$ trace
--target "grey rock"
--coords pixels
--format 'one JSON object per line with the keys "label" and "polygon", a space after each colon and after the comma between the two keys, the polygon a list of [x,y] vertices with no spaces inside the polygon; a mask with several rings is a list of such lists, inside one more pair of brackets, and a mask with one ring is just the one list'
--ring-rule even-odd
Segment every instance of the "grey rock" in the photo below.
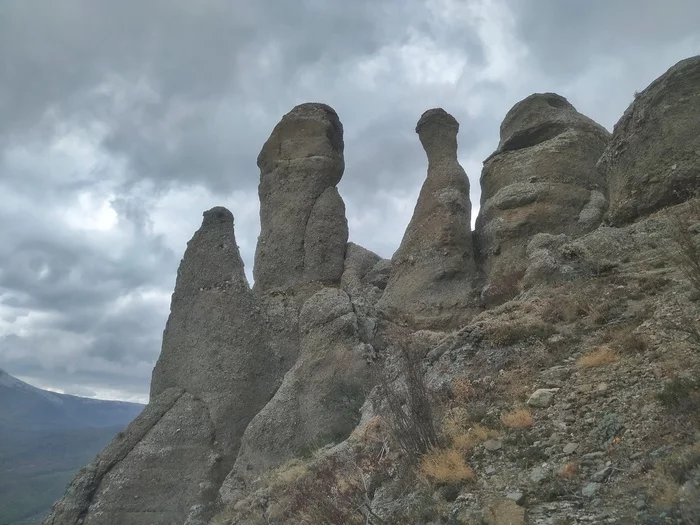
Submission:
{"label": "grey rock", "polygon": [[612,140],[600,160],[600,165],[609,180],[610,201],[609,218],[614,225],[626,223],[663,207],[685,201],[700,189],[700,178],[697,173],[700,166],[700,55],[679,62],[654,81],[638,95],[615,126]]}
{"label": "grey rock", "polygon": [[577,451],[580,445],[578,443],[574,443],[572,442],[564,446],[563,451],[564,454],[568,455],[572,454]]}
{"label": "grey rock", "polygon": [[153,373],[150,402],[142,414],[89,465],[81,470],[45,521],[46,525],[75,525],[80,519],[84,525],[158,525],[206,523],[217,509],[219,487],[233,464],[245,426],[273,394],[278,373],[277,362],[268,345],[255,300],[249,288],[233,233],[233,216],[224,207],[205,211],[202,225],[189,243],[179,268],[168,321],[164,334],[162,351]]}
{"label": "grey rock", "polygon": [[391,260],[385,259],[380,259],[374,266],[365,277],[365,281],[369,284],[373,285],[382,290],[385,289],[389,279],[391,271]]}
{"label": "grey rock", "polygon": [[596,190],[592,190],[589,201],[584,207],[579,214],[578,221],[587,229],[592,229],[600,224],[608,206],[608,202],[604,194]]}
{"label": "grey rock", "polygon": [[248,487],[266,469],[278,466],[289,459],[331,442],[340,442],[346,438],[359,421],[360,409],[368,392],[374,384],[374,377],[367,363],[364,347],[359,341],[357,319],[349,297],[344,291],[334,288],[323,288],[304,304],[298,321],[301,337],[301,351],[295,365],[285,376],[282,384],[273,397],[248,425],[233,469],[222,486],[221,495],[224,502],[230,502],[240,486]]}
{"label": "grey rock", "polygon": [[526,513],[524,508],[518,506],[514,501],[506,499],[489,503],[485,511],[483,522],[489,525],[525,525],[526,521]]}
{"label": "grey rock", "polygon": [[365,285],[365,277],[381,260],[379,255],[349,241],[347,245],[343,272],[340,283],[341,288],[351,296],[363,293]]}
{"label": "grey rock", "polygon": [[522,503],[524,499],[524,495],[522,492],[518,491],[511,491],[513,492],[509,492],[506,496],[506,500],[507,499],[514,501],[517,505]]}
{"label": "grey rock", "polygon": [[549,468],[543,466],[537,467],[532,470],[529,477],[531,481],[538,484],[542,482],[550,476],[551,472]]}
{"label": "grey rock", "polygon": [[502,441],[498,440],[491,439],[484,442],[484,447],[487,451],[492,452],[497,451],[501,449],[503,444]]}
{"label": "grey rock", "polygon": [[[485,297],[487,304],[504,301],[516,294],[527,267],[526,247],[536,233],[565,234],[575,238],[598,226],[603,215],[606,181],[595,165],[611,135],[601,126],[578,112],[564,97],[551,93],[538,93],[518,102],[507,114],[501,126],[501,139],[498,149],[485,161],[481,177],[481,205],[475,232],[478,261],[491,285]],[[543,276],[553,260],[543,259],[538,273]]]}
{"label": "grey rock", "polygon": [[603,482],[607,480],[611,475],[613,471],[613,467],[606,467],[596,472],[591,476],[591,480],[595,482]]}
{"label": "grey rock", "polygon": [[533,392],[526,403],[530,406],[538,408],[545,408],[550,406],[553,402],[554,396],[559,389],[557,388],[553,388],[549,389],[539,389]]}
{"label": "grey rock", "polygon": [[471,208],[468,179],[457,159],[457,136],[459,125],[455,119],[442,109],[430,109],[422,115],[417,125],[416,130],[428,158],[428,174],[422,188],[412,217],[399,248],[393,257],[390,278],[378,306],[388,317],[409,322],[415,328],[442,328],[459,326],[472,317],[476,311],[473,293],[476,275],[470,226]]}
{"label": "grey rock", "polygon": [[582,495],[586,497],[591,498],[595,496],[599,491],[601,487],[601,483],[591,482],[586,485],[582,490]]}
{"label": "grey rock", "polygon": [[335,111],[325,104],[306,103],[295,107],[278,123],[259,154],[260,182],[259,186],[261,229],[256,250],[254,272],[256,293],[287,288],[310,282],[338,283],[343,271],[348,231],[344,204],[336,189],[344,171],[343,140],[343,128]]}

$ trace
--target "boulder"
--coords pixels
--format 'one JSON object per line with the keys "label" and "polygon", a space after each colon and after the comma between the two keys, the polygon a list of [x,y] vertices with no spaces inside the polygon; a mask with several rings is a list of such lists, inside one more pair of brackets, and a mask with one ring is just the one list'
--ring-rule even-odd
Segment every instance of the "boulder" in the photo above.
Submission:
{"label": "boulder", "polygon": [[344,271],[341,278],[341,288],[347,292],[350,296],[361,293],[365,283],[365,278],[381,259],[380,256],[354,243],[351,242],[347,244],[346,255],[344,265]]}
{"label": "boulder", "polygon": [[643,91],[635,95],[635,99],[615,126],[611,142],[600,160],[600,165],[608,180],[610,201],[609,218],[613,225],[623,224],[667,206],[683,202],[696,194],[700,188],[700,55],[680,61],[654,81]]}
{"label": "boulder", "polygon": [[260,182],[259,187],[261,230],[256,250],[254,272],[256,292],[264,293],[273,290],[282,290],[311,282],[338,284],[343,271],[348,232],[344,203],[336,188],[344,172],[343,139],[343,127],[335,111],[325,104],[306,103],[297,106],[284,116],[274,129],[259,154]]}
{"label": "boulder", "polygon": [[574,238],[594,229],[600,224],[607,207],[605,179],[596,166],[597,161],[608,143],[610,135],[604,128],[580,113],[562,96],[552,93],[537,93],[519,102],[509,111],[501,125],[501,139],[497,150],[485,161],[481,176],[481,209],[476,222],[475,241],[478,262],[487,278],[489,292],[484,298],[487,303],[499,302],[510,297],[518,290],[527,265],[526,249],[531,238],[538,233],[566,234]]}
{"label": "boulder", "polygon": [[471,205],[469,195],[469,181],[457,158],[457,138],[459,124],[450,114],[439,108],[426,111],[417,124],[416,131],[428,158],[428,172],[411,219],[399,248],[392,258],[390,277],[378,306],[388,318],[408,322],[413,328],[448,328],[461,325],[474,315],[476,301],[473,294],[476,275],[471,232]]}

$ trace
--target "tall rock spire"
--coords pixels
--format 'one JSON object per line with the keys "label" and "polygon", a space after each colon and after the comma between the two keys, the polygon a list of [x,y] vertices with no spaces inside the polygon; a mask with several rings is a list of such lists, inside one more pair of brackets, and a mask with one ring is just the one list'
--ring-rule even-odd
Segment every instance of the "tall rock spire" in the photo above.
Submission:
{"label": "tall rock spire", "polygon": [[81,470],[45,521],[45,525],[159,525],[208,523],[217,507],[219,487],[233,464],[244,431],[248,423],[273,395],[279,373],[277,360],[270,350],[254,298],[247,282],[233,232],[233,215],[224,208],[218,207],[205,212],[202,225],[189,243],[179,268],[168,321],[164,334],[162,351],[153,373],[150,402],[141,415],[90,464]]}
{"label": "tall rock spire", "polygon": [[329,284],[337,284],[343,271],[345,250],[348,234],[344,203],[336,188],[344,172],[343,141],[343,127],[335,111],[327,105],[316,103],[305,103],[297,106],[284,116],[275,128],[259,154],[260,182],[259,186],[261,229],[256,250],[254,273],[256,291],[264,292],[275,289],[283,289],[314,281]]}
{"label": "tall rock spire", "polygon": [[519,279],[523,276],[527,262],[526,251],[528,243],[536,233],[566,234],[576,236],[594,229],[601,221],[607,205],[605,179],[595,165],[610,137],[609,132],[589,118],[581,114],[562,96],[552,93],[537,93],[519,102],[507,113],[500,130],[501,139],[497,150],[485,161],[481,176],[481,208],[476,222],[475,239],[478,261],[487,278],[490,292],[484,297],[489,303],[506,299],[517,291]]}
{"label": "tall rock spire", "polygon": [[428,173],[422,188],[412,217],[399,248],[392,258],[392,268],[388,284],[378,307],[392,317],[406,320],[416,327],[437,328],[455,326],[474,313],[474,301],[472,295],[475,272],[471,231],[471,205],[469,195],[469,182],[465,172],[457,161],[457,146],[458,122],[442,108],[427,110],[419,120],[416,130],[428,158]]}

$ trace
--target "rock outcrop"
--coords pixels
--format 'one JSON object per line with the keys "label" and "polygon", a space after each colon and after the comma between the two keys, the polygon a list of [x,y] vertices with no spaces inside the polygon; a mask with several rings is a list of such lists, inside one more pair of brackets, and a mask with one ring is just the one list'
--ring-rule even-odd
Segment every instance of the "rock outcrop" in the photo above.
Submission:
{"label": "rock outcrop", "polygon": [[349,297],[344,291],[334,288],[323,288],[306,302],[300,315],[301,351],[294,367],[287,373],[281,386],[273,398],[251,422],[246,431],[234,469],[222,488],[222,497],[225,502],[233,499],[237,488],[248,485],[266,469],[280,465],[289,459],[330,442],[340,442],[348,436],[359,420],[361,407],[369,388],[374,385],[368,359],[371,346],[361,342],[358,336],[358,321]]}
{"label": "rock outcrop", "polygon": [[[624,515],[606,503],[605,514],[581,508],[581,496],[619,501],[620,480],[639,481],[658,443],[675,439],[660,406],[665,371],[669,352],[679,369],[694,364],[678,315],[695,308],[683,269],[670,267],[667,244],[682,217],[691,247],[697,240],[700,208],[695,200],[661,210],[665,206],[686,200],[700,185],[700,56],[678,63],[641,93],[616,126],[614,137],[556,93],[533,94],[515,105],[503,120],[498,148],[483,164],[481,208],[473,238],[470,226],[469,182],[457,159],[458,122],[441,108],[425,111],[415,128],[428,158],[428,173],[402,243],[390,262],[348,240],[344,205],[336,187],[344,171],[342,126],[334,110],[322,104],[302,104],[283,117],[260,152],[261,231],[255,256],[255,288],[250,290],[233,232],[233,215],[223,207],[210,209],[188,246],[179,268],[160,357],[153,372],[150,402],[141,415],[77,476],[44,525],[207,525],[222,503],[229,504],[221,523],[348,523],[350,519],[404,523],[460,519],[491,522],[568,518],[574,508],[581,521],[597,523]],[[416,400],[449,412],[454,450],[460,436],[472,440],[472,413],[482,423],[485,442],[469,445],[469,467],[464,463],[466,448],[429,483],[412,483],[406,467],[425,451],[395,447],[391,418],[413,417],[406,429],[433,418],[409,406]],[[537,418],[516,409],[510,393],[524,394],[523,377],[547,400],[529,403]],[[526,438],[527,458],[552,464],[524,471],[520,454],[495,452],[519,444],[508,432]],[[383,413],[381,379],[397,389],[390,415]],[[695,505],[695,493],[689,476],[682,487],[682,505]],[[657,417],[653,433],[631,422],[651,414]],[[410,378],[400,364],[399,354],[418,358]],[[645,501],[619,504],[646,518]],[[551,494],[572,500],[565,507],[551,507]],[[610,220],[625,227],[601,226],[610,198]],[[503,439],[485,439],[492,428],[504,433]],[[492,309],[523,288],[527,293]],[[310,462],[299,458],[322,446]],[[296,458],[284,471],[267,472]],[[467,482],[470,498],[457,496]],[[692,518],[698,509],[680,507]],[[647,440],[668,431],[663,440]]]}
{"label": "rock outcrop", "polygon": [[615,126],[611,143],[600,160],[601,167],[608,179],[610,199],[609,217],[613,225],[623,224],[667,206],[685,201],[700,191],[700,173],[697,168],[700,161],[700,55],[679,62],[654,81],[643,91],[635,95],[635,99]]}
{"label": "rock outcrop", "polygon": [[422,188],[412,217],[399,248],[393,256],[389,282],[378,306],[390,319],[401,319],[416,327],[431,328],[447,328],[457,326],[475,313],[475,302],[472,294],[476,277],[471,231],[471,204],[469,196],[469,181],[457,158],[457,134],[460,126],[453,117],[442,109],[430,109],[422,115],[415,129],[428,158],[428,174]]}
{"label": "rock outcrop", "polygon": [[168,321],[164,332],[162,353],[153,371],[150,403],[139,418],[78,475],[45,522],[51,525],[124,525],[168,525],[172,523],[204,524],[216,509],[219,487],[235,460],[241,437],[248,423],[273,395],[279,373],[279,360],[269,349],[257,306],[244,274],[243,265],[233,233],[233,215],[221,207],[204,212],[203,224],[189,243],[179,268]]}
{"label": "rock outcrop", "polygon": [[519,102],[509,111],[501,125],[501,139],[497,150],[485,161],[481,177],[481,208],[476,224],[475,236],[478,260],[487,277],[486,302],[502,300],[513,293],[524,274],[527,260],[526,249],[531,238],[538,233],[565,234],[575,237],[593,229],[600,224],[607,206],[605,179],[595,165],[608,142],[610,134],[601,126],[578,112],[565,98],[553,93],[533,94]]}
{"label": "rock outcrop", "polygon": [[335,111],[325,104],[306,103],[295,107],[276,126],[257,157],[261,174],[259,187],[261,230],[256,250],[254,272],[256,292],[262,292],[293,287],[301,284],[318,281],[324,284],[337,284],[343,272],[345,251],[348,235],[344,203],[336,188],[344,172],[343,139],[343,127]]}

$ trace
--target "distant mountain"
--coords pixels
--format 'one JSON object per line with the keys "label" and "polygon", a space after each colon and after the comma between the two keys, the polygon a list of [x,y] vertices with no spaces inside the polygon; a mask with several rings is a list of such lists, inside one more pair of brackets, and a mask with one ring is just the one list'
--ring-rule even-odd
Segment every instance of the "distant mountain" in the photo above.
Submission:
{"label": "distant mountain", "polygon": [[125,426],[136,417],[144,407],[140,404],[116,401],[109,401],[86,398],[46,391],[32,386],[14,377],[0,369],[0,426],[27,429],[70,429],[86,427],[108,427],[121,425]]}
{"label": "distant mountain", "polygon": [[51,392],[31,386],[0,369],[0,525],[14,525],[39,523],[52,504],[62,493],[79,468],[86,464],[142,411],[143,405],[132,403],[91,399]]}

